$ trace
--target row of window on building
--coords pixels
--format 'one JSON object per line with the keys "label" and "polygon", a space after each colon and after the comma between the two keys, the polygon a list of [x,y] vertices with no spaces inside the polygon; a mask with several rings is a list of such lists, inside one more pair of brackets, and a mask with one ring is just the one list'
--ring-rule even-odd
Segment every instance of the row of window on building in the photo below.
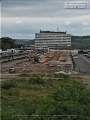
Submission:
{"label": "row of window on building", "polygon": [[43,46],[48,49],[49,46],[71,46],[71,34],[67,34],[66,32],[59,32],[45,31],[41,31],[40,33],[36,33],[35,36],[35,49],[39,49],[43,48]]}

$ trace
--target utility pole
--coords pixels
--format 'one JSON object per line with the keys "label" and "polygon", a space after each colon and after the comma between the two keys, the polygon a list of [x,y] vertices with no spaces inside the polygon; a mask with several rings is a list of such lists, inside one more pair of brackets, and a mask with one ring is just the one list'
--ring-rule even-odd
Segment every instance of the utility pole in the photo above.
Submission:
{"label": "utility pole", "polygon": [[57,27],[57,33],[59,31],[59,27]]}
{"label": "utility pole", "polygon": [[82,47],[82,52],[83,50],[83,37],[81,37]]}

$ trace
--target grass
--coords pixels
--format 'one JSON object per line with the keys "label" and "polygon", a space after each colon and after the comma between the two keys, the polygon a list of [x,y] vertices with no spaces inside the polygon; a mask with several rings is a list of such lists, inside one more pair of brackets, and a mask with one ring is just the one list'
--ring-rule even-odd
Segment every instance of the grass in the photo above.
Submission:
{"label": "grass", "polygon": [[29,77],[33,76],[34,77],[39,77],[37,76],[41,77],[44,77],[46,75],[42,74],[30,74],[26,73],[28,74],[24,73],[22,74],[21,74],[18,76],[25,77]]}
{"label": "grass", "polygon": [[[74,114],[73,112],[74,110],[75,114],[79,114],[79,112],[79,110],[82,110],[84,112],[80,112],[80,115],[84,115],[83,119],[79,118],[79,120],[84,120],[86,115],[87,117],[87,119],[85,120],[89,120],[88,118],[90,107],[89,98],[90,90],[87,89],[85,85],[84,85],[80,82],[76,82],[69,79],[71,78],[67,75],[57,74],[59,75],[50,75],[49,73],[50,78],[48,79],[46,79],[42,78],[42,75],[33,75],[25,74],[20,76],[22,76],[22,78],[19,79],[21,80],[13,80],[3,81],[1,84],[1,88],[2,92],[1,97],[2,101],[0,102],[2,103],[1,106],[2,110],[1,117],[2,120],[12,120],[12,116],[15,115],[38,115],[45,114],[49,115],[54,114],[61,114],[61,113],[65,115],[66,114]],[[27,120],[24,118],[13,119],[16,120]],[[64,78],[60,80],[54,80],[54,78]],[[52,77],[53,77],[53,79],[49,79]],[[24,79],[28,77],[28,79]],[[27,119],[30,120],[30,118]],[[22,79],[23,78],[23,81]]]}
{"label": "grass", "polygon": [[16,87],[16,85],[14,81],[6,81],[3,83],[2,84],[1,88],[8,90],[8,89]]}

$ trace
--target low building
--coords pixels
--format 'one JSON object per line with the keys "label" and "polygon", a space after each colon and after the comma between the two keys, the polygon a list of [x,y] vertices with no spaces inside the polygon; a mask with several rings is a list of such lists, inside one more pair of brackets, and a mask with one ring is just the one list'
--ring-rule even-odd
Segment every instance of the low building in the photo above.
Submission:
{"label": "low building", "polygon": [[40,33],[35,33],[35,49],[46,49],[44,50],[48,49],[49,46],[56,46],[54,47],[58,46],[56,47],[61,46],[71,46],[71,34],[67,34],[67,32],[62,32],[56,31],[58,32],[50,31],[40,31]]}

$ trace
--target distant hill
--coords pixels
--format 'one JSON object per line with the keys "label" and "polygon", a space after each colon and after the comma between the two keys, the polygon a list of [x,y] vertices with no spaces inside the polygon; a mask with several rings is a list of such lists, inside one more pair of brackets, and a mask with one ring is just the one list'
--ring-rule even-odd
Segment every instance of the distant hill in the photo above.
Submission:
{"label": "distant hill", "polygon": [[32,39],[27,41],[23,44],[25,45],[27,44],[31,45],[35,45],[35,39]]}
{"label": "distant hill", "polygon": [[22,44],[26,45],[27,44],[34,45],[35,44],[35,40],[33,39],[14,39],[16,44]]}
{"label": "distant hill", "polygon": [[14,39],[16,44],[23,44],[27,41],[25,39]]}
{"label": "distant hill", "polygon": [[72,36],[71,38],[72,46],[76,48],[80,48],[83,49],[81,48],[86,49],[90,48],[90,36]]}

